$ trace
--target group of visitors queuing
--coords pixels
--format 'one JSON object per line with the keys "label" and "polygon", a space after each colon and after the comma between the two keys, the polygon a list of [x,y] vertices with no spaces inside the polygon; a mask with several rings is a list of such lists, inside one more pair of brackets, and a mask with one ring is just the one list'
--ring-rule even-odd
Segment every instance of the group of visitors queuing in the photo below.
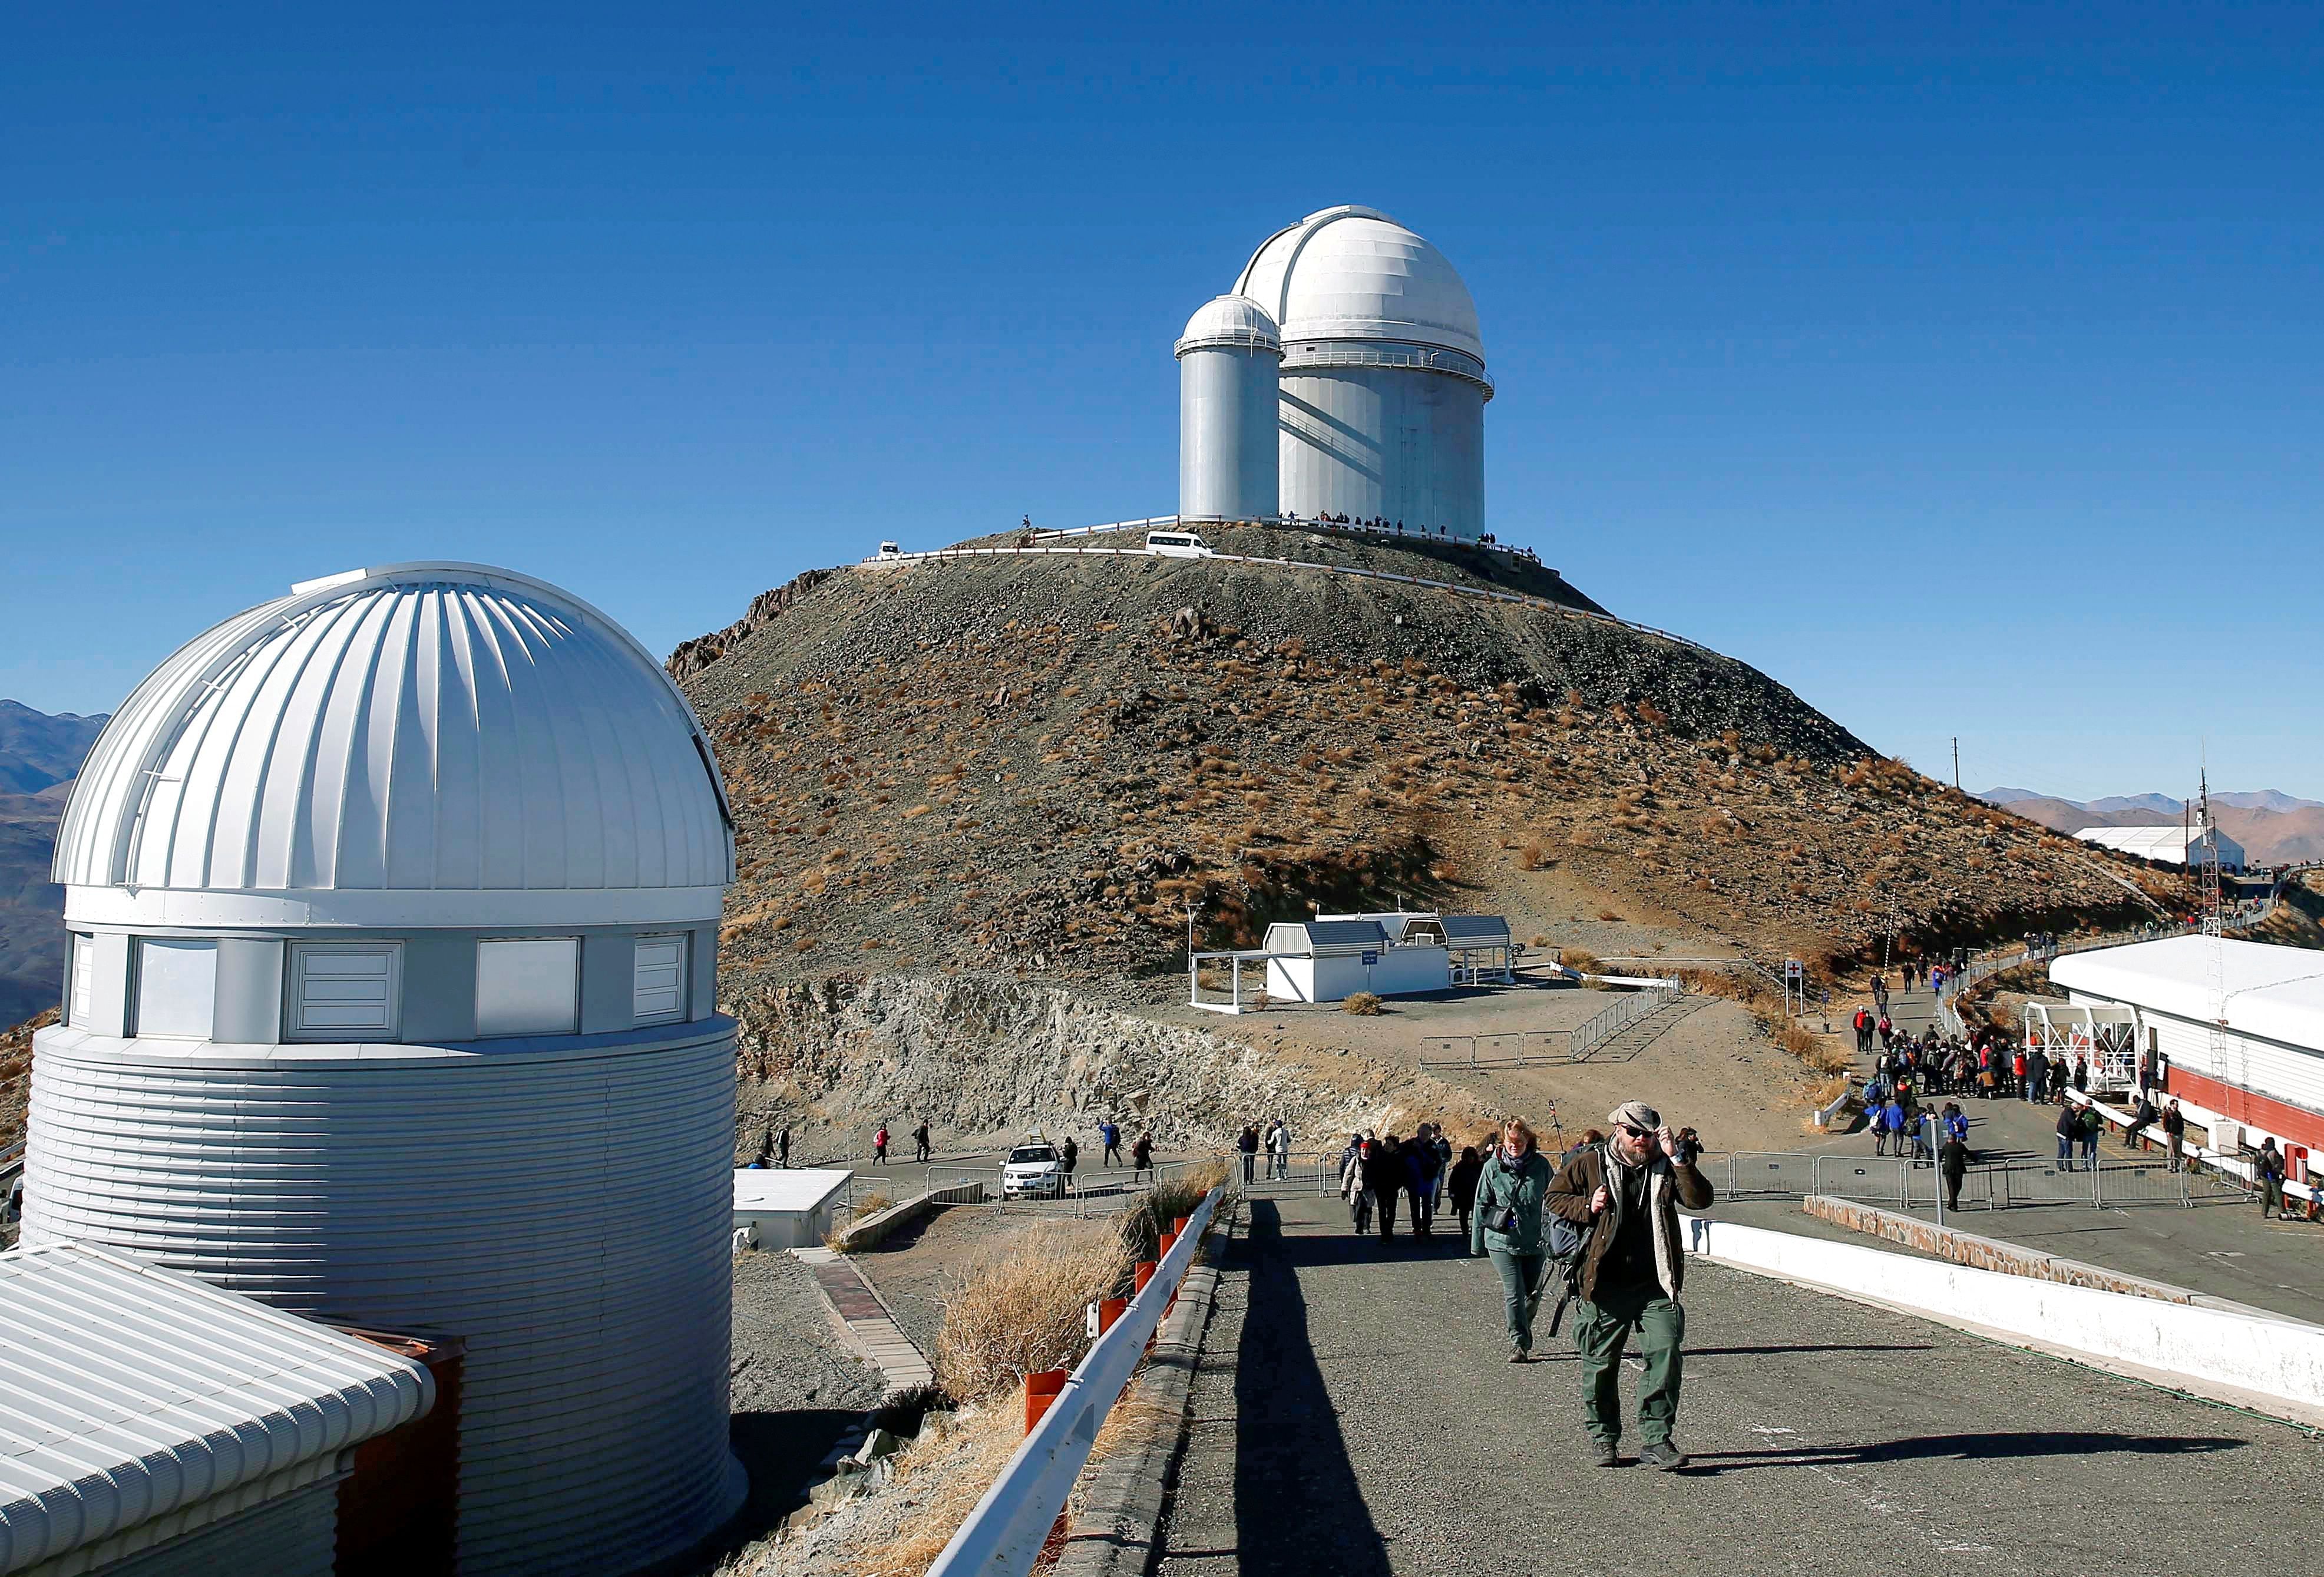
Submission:
{"label": "group of visitors queuing", "polygon": [[762,1133],[760,1145],[752,1159],[748,1165],[748,1169],[768,1169],[770,1166],[787,1169],[790,1167],[792,1139],[790,1128],[787,1124],[777,1132]]}
{"label": "group of visitors queuing", "polygon": [[1476,1171],[1461,1172],[1461,1164],[1475,1157],[1473,1148],[1463,1150],[1461,1163],[1453,1160],[1452,1148],[1439,1126],[1423,1122],[1406,1138],[1365,1130],[1351,1134],[1340,1154],[1338,1171],[1340,1192],[1348,1205],[1354,1231],[1362,1236],[1377,1222],[1379,1236],[1383,1242],[1392,1240],[1400,1201],[1410,1201],[1409,1222],[1415,1236],[1430,1237],[1440,1195],[1452,1185],[1455,1207],[1465,1225],[1467,1206],[1457,1192],[1463,1177],[1473,1194]]}

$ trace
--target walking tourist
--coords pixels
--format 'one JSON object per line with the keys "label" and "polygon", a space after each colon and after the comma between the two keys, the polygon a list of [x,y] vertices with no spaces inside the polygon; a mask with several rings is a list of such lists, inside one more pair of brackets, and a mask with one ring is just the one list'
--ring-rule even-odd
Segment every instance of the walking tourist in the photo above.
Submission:
{"label": "walking tourist", "polygon": [[2079,1131],[2078,1115],[2075,1108],[2070,1106],[2061,1109],[2054,1129],[2057,1140],[2058,1163],[2061,1170],[2070,1171],[2074,1169],[2073,1156],[2075,1141]]}
{"label": "walking tourist", "polygon": [[1557,1174],[1549,1185],[1547,1206],[1589,1235],[1582,1253],[1575,1342],[1582,1358],[1586,1425],[1598,1465],[1619,1466],[1620,1405],[1618,1379],[1628,1333],[1637,1330],[1645,1369],[1637,1398],[1642,1463],[1662,1469],[1680,1468],[1687,1460],[1671,1441],[1681,1391],[1685,1311],[1680,1302],[1684,1270],[1676,1206],[1702,1211],[1713,1204],[1713,1187],[1696,1167],[1694,1146],[1672,1130],[1652,1107],[1632,1100],[1612,1112],[1613,1132],[1604,1145],[1584,1150]]}
{"label": "walking tourist", "polygon": [[2028,1102],[2039,1102],[2045,1095],[2050,1072],[2050,1063],[2045,1054],[2037,1047],[2027,1059],[2027,1075],[2024,1088],[2021,1093],[2023,1100]]}
{"label": "walking tourist", "polygon": [[2098,1143],[2105,1123],[2104,1118],[2094,1106],[2081,1108],[2079,1115],[2080,1137],[2082,1160],[2089,1170],[2096,1171],[2098,1164]]}
{"label": "walking tourist", "polygon": [[1370,1231],[1372,1195],[1365,1176],[1365,1162],[1369,1141],[1363,1133],[1351,1134],[1348,1145],[1342,1152],[1340,1168],[1341,1194],[1349,1205],[1351,1226],[1357,1235],[1362,1236]]}
{"label": "walking tourist", "polygon": [[785,1169],[789,1169],[792,1140],[790,1129],[787,1125],[781,1129],[778,1139],[779,1165]]}
{"label": "walking tourist", "polygon": [[1380,1240],[1385,1243],[1393,1239],[1398,1194],[1407,1185],[1407,1169],[1397,1139],[1392,1134],[1384,1134],[1367,1148],[1362,1164],[1364,1181],[1376,1213]]}
{"label": "walking tourist", "polygon": [[1959,1198],[1969,1159],[1969,1151],[1964,1141],[1949,1129],[1937,1157],[1945,1192],[1945,1206],[1948,1211],[1959,1211]]}
{"label": "walking tourist", "polygon": [[1290,1140],[1287,1125],[1278,1117],[1269,1136],[1268,1148],[1270,1158],[1270,1176],[1277,1180],[1287,1179]]}
{"label": "walking tourist", "polygon": [[1430,1126],[1423,1123],[1403,1147],[1413,1204],[1411,1221],[1416,1236],[1431,1236],[1439,1175],[1440,1163]]}
{"label": "walking tourist", "polygon": [[1237,1140],[1241,1160],[1241,1180],[1247,1185],[1256,1181],[1255,1173],[1256,1157],[1259,1148],[1259,1133],[1256,1124],[1245,1124]]}
{"label": "walking tourist", "polygon": [[2179,1171],[2182,1164],[2181,1147],[2185,1128],[2185,1118],[2176,1099],[2171,1099],[2163,1116],[2162,1124],[2169,1153],[2168,1168],[2173,1172]]}
{"label": "walking tourist", "polygon": [[924,1117],[912,1133],[916,1148],[916,1162],[927,1163],[931,1157],[930,1128],[928,1122]]}
{"label": "walking tourist", "polygon": [[1474,1183],[1474,1213],[1470,1218],[1470,1254],[1489,1258],[1503,1285],[1506,1330],[1511,1363],[1529,1362],[1534,1319],[1548,1255],[1543,1234],[1543,1208],[1553,1171],[1528,1124],[1513,1117],[1504,1126],[1501,1144],[1492,1158],[1483,1163]]}
{"label": "walking tourist", "polygon": [[1150,1173],[1153,1169],[1153,1138],[1150,1130],[1142,1131],[1131,1149],[1131,1162],[1134,1182],[1139,1174]]}
{"label": "walking tourist", "polygon": [[1874,1025],[1875,1020],[1869,1010],[1858,1007],[1851,1021],[1856,1036],[1858,1056],[1868,1056],[1871,1054]]}
{"label": "walking tourist", "polygon": [[1103,1148],[1102,1163],[1110,1168],[1120,1164],[1120,1129],[1111,1117],[1102,1121],[1099,1130]]}
{"label": "walking tourist", "polygon": [[1471,1240],[1471,1212],[1484,1162],[1474,1146],[1465,1146],[1449,1171],[1446,1185],[1449,1201],[1458,1219],[1461,1238],[1464,1241]]}
{"label": "walking tourist", "polygon": [[2255,1179],[2260,1189],[2262,1220],[2267,1219],[2272,1211],[2278,1220],[2285,1219],[2283,1186],[2285,1169],[2282,1157],[2272,1136],[2264,1139],[2255,1158]]}
{"label": "walking tourist", "polygon": [[1060,1156],[1065,1185],[1069,1192],[1074,1185],[1073,1180],[1079,1156],[1079,1148],[1076,1140],[1069,1136],[1064,1140],[1060,1152]]}
{"label": "walking tourist", "polygon": [[890,1141],[889,1130],[884,1120],[877,1129],[873,1137],[874,1157],[877,1164],[882,1166],[887,1164]]}

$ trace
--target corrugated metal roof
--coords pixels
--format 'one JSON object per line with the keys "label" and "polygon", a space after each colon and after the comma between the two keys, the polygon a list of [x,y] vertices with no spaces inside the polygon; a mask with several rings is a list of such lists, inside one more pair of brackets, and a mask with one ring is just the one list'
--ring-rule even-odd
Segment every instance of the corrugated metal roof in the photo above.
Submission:
{"label": "corrugated metal roof", "polygon": [[382,1434],[423,1413],[434,1398],[426,1370],[392,1352],[170,1271],[76,1242],[0,1253],[0,1572],[14,1572]]}
{"label": "corrugated metal roof", "polygon": [[[456,895],[489,894],[475,923],[509,923],[506,894],[696,890],[714,917],[733,863],[723,789],[699,724],[666,673],[617,623],[559,588],[507,571],[471,565],[419,563],[329,577],[229,619],[181,647],[134,691],[94,746],[60,827],[53,879],[77,888],[226,894],[298,892],[326,923],[468,924]],[[606,924],[635,918],[616,900]]]}
{"label": "corrugated metal roof", "polygon": [[2135,1005],[2207,1026],[2223,1010],[2228,1030],[2277,1041],[2308,1051],[2324,1053],[2324,954],[2309,949],[2188,935],[2060,956],[2050,964],[2051,979],[2060,988]]}
{"label": "corrugated metal roof", "polygon": [[1448,944],[1453,946],[1506,945],[1510,939],[1508,925],[1504,917],[1474,914],[1442,915],[1439,921]]}
{"label": "corrugated metal roof", "polygon": [[1264,945],[1269,953],[1319,954],[1327,952],[1383,947],[1388,944],[1387,933],[1376,920],[1317,920],[1306,922],[1278,922],[1269,926]]}

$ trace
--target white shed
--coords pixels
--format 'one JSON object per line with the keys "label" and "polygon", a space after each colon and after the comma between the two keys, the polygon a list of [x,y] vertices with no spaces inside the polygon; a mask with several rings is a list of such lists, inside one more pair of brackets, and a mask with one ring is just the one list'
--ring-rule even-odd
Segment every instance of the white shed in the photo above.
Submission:
{"label": "white shed", "polygon": [[1268,964],[1268,992],[1293,1001],[1331,1002],[1361,991],[1385,996],[1444,990],[1450,980],[1449,954],[1440,942],[1394,944],[1379,918],[1365,918],[1270,924],[1262,945]]}
{"label": "white shed", "polygon": [[834,1227],[842,1195],[853,1177],[851,1168],[743,1168],[733,1171],[733,1228],[751,1232],[759,1248],[774,1250],[818,1245]]}
{"label": "white shed", "polygon": [[205,1282],[81,1243],[63,1242],[0,1253],[0,1572],[43,1577],[110,1570],[133,1561],[139,1574],[244,1572],[276,1577],[327,1577],[336,1568],[338,1484],[348,1476],[355,1447],[427,1413],[437,1397],[429,1370],[388,1349],[275,1310]]}

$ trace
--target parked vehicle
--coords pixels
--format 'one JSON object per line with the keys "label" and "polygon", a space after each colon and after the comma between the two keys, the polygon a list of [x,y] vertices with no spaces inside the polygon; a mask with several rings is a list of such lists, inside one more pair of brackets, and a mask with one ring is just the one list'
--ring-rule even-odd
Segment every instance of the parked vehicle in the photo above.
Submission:
{"label": "parked vehicle", "polygon": [[1154,556],[1194,558],[1213,556],[1213,551],[1197,532],[1181,530],[1153,530],[1147,533],[1145,542],[1146,551]]}
{"label": "parked vehicle", "polygon": [[1065,1192],[1065,1176],[1059,1149],[1043,1136],[1029,1134],[1026,1139],[1011,1148],[1003,1166],[1002,1191],[1005,1198],[1028,1195],[1059,1197]]}

